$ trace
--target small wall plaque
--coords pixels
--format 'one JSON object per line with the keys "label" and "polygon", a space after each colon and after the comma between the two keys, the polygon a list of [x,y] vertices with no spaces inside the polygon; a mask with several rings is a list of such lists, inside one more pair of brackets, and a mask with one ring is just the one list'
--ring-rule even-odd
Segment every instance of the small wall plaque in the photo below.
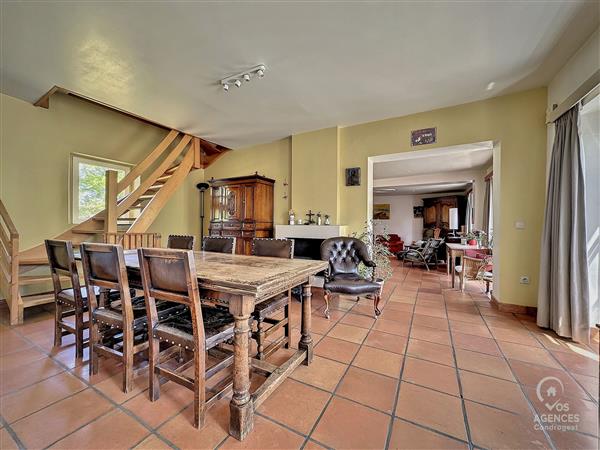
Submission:
{"label": "small wall plaque", "polygon": [[431,128],[428,128],[416,130],[411,130],[411,146],[423,145],[436,143],[436,136],[437,132],[435,127]]}
{"label": "small wall plaque", "polygon": [[346,186],[360,186],[360,167],[357,167],[353,168],[347,168],[346,171]]}

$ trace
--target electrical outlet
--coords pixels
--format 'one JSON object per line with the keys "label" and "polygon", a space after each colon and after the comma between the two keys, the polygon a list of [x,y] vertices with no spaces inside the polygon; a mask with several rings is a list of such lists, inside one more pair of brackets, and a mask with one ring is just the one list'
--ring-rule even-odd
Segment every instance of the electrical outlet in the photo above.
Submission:
{"label": "electrical outlet", "polygon": [[520,284],[529,284],[530,282],[530,280],[528,276],[521,276],[520,279]]}

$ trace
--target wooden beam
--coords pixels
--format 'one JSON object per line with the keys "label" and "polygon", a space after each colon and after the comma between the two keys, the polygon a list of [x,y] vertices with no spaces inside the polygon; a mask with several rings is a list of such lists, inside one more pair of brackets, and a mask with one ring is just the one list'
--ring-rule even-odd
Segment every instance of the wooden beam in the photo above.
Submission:
{"label": "wooden beam", "polygon": [[276,368],[267,379],[255,392],[252,396],[254,408],[258,409],[260,406],[277,387],[303,362],[306,357],[306,350],[298,350],[282,365]]}
{"label": "wooden beam", "polygon": [[192,147],[194,154],[194,161],[193,166],[196,170],[197,169],[203,168],[202,161],[202,152],[201,148],[200,139],[196,137],[194,137],[192,141]]}
{"label": "wooden beam", "polygon": [[132,169],[118,184],[118,194],[129,186],[151,166],[157,159],[169,146],[175,139],[179,135],[179,131],[175,130],[171,130],[163,139],[152,151],[149,155]]}
{"label": "wooden beam", "polygon": [[156,181],[172,164],[188,145],[192,137],[189,135],[185,135],[178,144],[152,173],[152,174],[145,179],[136,190],[119,203],[117,213],[119,217],[125,213],[138,199],[143,194],[147,191],[150,186],[154,185]]}
{"label": "wooden beam", "polygon": [[160,189],[144,209],[141,214],[131,226],[128,230],[128,233],[140,233],[145,232],[155,219],[170,198],[181,184],[191,169],[194,161],[194,152],[190,148],[178,168],[164,185]]}
{"label": "wooden beam", "polygon": [[104,228],[106,233],[113,233],[117,232],[117,199],[118,193],[117,182],[118,172],[113,170],[108,170],[105,174],[105,208],[106,212],[104,222]]}

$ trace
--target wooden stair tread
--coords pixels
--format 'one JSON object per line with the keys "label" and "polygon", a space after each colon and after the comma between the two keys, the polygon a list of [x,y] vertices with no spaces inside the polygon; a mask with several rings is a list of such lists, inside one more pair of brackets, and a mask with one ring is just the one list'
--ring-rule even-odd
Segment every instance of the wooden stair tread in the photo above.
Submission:
{"label": "wooden stair tread", "polygon": [[[51,275],[19,275],[19,286],[30,285],[35,284],[43,282],[51,282],[52,280]],[[69,281],[69,277],[61,276],[61,281]]]}
{"label": "wooden stair tread", "polygon": [[27,295],[21,295],[21,299],[23,300],[23,308],[31,307],[43,304],[54,303],[54,292],[46,292],[42,293]]}

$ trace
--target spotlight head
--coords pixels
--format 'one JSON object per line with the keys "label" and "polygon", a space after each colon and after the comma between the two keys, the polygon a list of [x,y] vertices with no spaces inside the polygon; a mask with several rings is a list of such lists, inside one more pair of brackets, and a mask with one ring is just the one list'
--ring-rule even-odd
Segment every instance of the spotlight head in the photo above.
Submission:
{"label": "spotlight head", "polygon": [[196,184],[197,189],[198,189],[202,192],[209,188],[211,186],[207,183],[203,182]]}
{"label": "spotlight head", "polygon": [[224,91],[227,92],[228,92],[229,89],[229,85],[226,83],[225,82],[222,86]]}
{"label": "spotlight head", "polygon": [[244,81],[249,82],[251,78],[249,74],[244,74],[243,77]]}
{"label": "spotlight head", "polygon": [[234,82],[235,86],[239,88],[241,85],[242,84],[240,80],[239,79]]}
{"label": "spotlight head", "polygon": [[265,70],[264,66],[262,66],[256,71],[258,72],[256,72],[259,78],[263,78],[264,76],[264,70]]}

